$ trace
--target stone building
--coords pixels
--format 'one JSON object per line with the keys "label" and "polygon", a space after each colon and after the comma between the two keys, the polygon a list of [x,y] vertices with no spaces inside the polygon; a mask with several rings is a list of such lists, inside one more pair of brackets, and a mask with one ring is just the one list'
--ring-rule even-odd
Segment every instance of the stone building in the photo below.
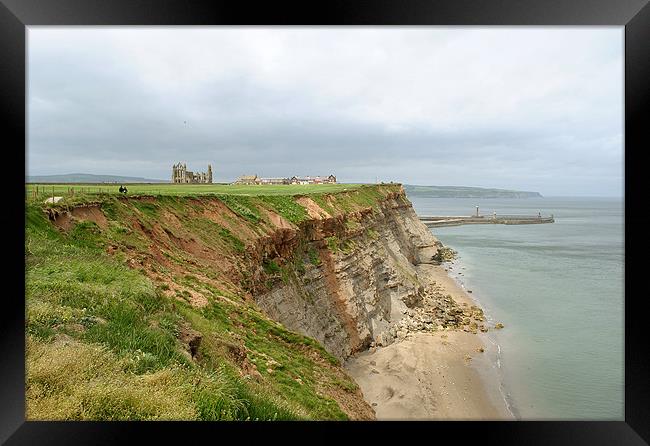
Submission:
{"label": "stone building", "polygon": [[311,176],[303,177],[299,177],[295,176],[289,179],[289,184],[335,184],[337,181],[335,175],[330,175],[326,177],[322,176],[318,176],[310,177]]}
{"label": "stone building", "polygon": [[277,185],[290,184],[288,178],[259,178],[259,184]]}
{"label": "stone building", "polygon": [[256,175],[241,175],[233,184],[254,185],[279,185],[290,184],[289,178],[263,178]]}
{"label": "stone building", "polygon": [[277,185],[300,184],[335,184],[337,180],[334,175],[324,176],[313,176],[299,177],[295,176],[290,178],[263,178],[256,175],[242,175],[232,184],[257,185]]}
{"label": "stone building", "polygon": [[243,185],[259,184],[259,178],[255,175],[242,175],[232,184],[245,184]]}
{"label": "stone building", "polygon": [[206,172],[197,172],[197,173],[187,170],[186,164],[178,162],[180,163],[173,165],[172,170],[172,183],[189,184],[212,184],[212,171],[210,163]]}

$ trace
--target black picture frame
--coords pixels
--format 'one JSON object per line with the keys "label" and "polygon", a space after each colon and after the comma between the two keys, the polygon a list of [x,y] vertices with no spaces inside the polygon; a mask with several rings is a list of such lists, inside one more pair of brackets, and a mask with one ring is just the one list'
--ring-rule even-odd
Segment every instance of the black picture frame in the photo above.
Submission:
{"label": "black picture frame", "polygon": [[[639,291],[644,249],[643,233],[633,238],[634,222],[642,223],[645,216],[642,198],[644,167],[641,157],[649,142],[644,116],[649,115],[650,79],[650,7],[647,0],[582,0],[576,1],[546,0],[469,0],[415,1],[377,0],[371,1],[335,0],[294,3],[261,2],[255,6],[244,2],[161,0],[0,0],[0,79],[3,116],[1,121],[4,151],[3,214],[12,226],[6,229],[4,256],[8,261],[3,270],[6,283],[12,283],[11,289],[5,285],[0,316],[0,395],[1,402],[0,441],[10,444],[110,444],[149,441],[198,442],[197,435],[205,435],[212,441],[220,441],[232,434],[249,443],[251,434],[280,435],[281,441],[343,441],[348,434],[361,433],[367,442],[370,438],[385,439],[391,436],[408,441],[443,441],[538,445],[561,444],[620,445],[642,445],[650,441],[650,371],[643,305],[647,295]],[[625,420],[608,422],[576,421],[448,422],[365,422],[237,423],[37,422],[25,421],[25,352],[24,263],[15,261],[24,254],[24,242],[16,235],[24,232],[24,173],[15,167],[26,160],[26,27],[32,25],[300,25],[612,25],[625,27],[625,258],[625,409]]]}

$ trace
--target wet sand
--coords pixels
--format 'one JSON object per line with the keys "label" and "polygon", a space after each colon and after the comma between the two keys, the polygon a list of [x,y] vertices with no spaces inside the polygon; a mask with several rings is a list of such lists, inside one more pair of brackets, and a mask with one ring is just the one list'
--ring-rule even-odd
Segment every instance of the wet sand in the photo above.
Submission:
{"label": "wet sand", "polygon": [[[384,347],[372,348],[346,361],[346,369],[359,385],[366,399],[374,408],[378,420],[494,420],[513,419],[499,391],[499,381],[495,368],[495,346],[488,342],[485,335],[452,330],[444,330],[431,333],[418,332],[409,334],[405,339]],[[419,265],[419,276],[434,281],[459,304],[478,305],[475,301],[453,280],[441,266]]]}

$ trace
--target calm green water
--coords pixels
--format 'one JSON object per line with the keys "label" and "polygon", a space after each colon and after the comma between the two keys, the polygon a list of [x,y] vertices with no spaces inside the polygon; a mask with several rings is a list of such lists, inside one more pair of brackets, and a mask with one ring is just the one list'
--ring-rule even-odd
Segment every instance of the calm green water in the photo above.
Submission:
{"label": "calm green water", "polygon": [[491,330],[488,334],[500,347],[499,368],[505,395],[515,416],[525,419],[560,419],[623,420],[624,416],[624,252],[623,200],[618,199],[590,198],[472,199],[446,199],[410,197],[419,215],[469,215],[475,212],[475,205],[479,205],[481,214],[548,214],[555,214],[555,224],[515,226],[495,225],[473,225],[431,229],[438,239],[459,252],[458,261],[452,265],[451,274],[473,292],[472,296],[484,307],[488,320],[505,324],[504,330]]}

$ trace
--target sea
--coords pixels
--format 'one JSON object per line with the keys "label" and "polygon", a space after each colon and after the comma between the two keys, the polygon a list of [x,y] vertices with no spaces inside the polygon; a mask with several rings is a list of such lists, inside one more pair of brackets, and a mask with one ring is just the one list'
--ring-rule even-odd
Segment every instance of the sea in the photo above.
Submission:
{"label": "sea", "polygon": [[448,266],[450,275],[466,288],[483,309],[490,323],[502,322],[504,329],[491,329],[487,334],[489,341],[497,346],[496,366],[503,396],[516,418],[528,420],[624,420],[624,202],[622,198],[562,197],[495,199],[463,198],[437,198],[415,195],[409,197],[418,215],[448,216],[473,215],[478,205],[480,215],[520,214],[554,216],[556,223],[527,225],[472,225],[432,228],[432,232],[442,243],[458,252],[458,259]]}

